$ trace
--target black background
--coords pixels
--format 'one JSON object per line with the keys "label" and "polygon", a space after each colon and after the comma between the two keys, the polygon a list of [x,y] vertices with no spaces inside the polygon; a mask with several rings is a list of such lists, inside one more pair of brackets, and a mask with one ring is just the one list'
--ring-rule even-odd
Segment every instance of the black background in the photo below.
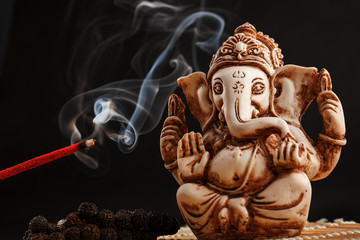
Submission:
{"label": "black background", "polygon": [[[74,44],[82,30],[93,18],[105,15],[124,17],[121,8],[115,7],[111,1],[47,1],[9,0],[0,5],[1,24],[0,47],[1,79],[0,110],[1,142],[0,169],[4,168],[69,144],[69,140],[63,137],[58,127],[58,118],[61,107],[72,97],[76,95],[76,90],[67,78],[66,73]],[[231,34],[234,28],[248,20],[258,29],[274,38],[282,50],[285,64],[294,64],[327,69],[331,74],[334,90],[342,101],[346,118],[348,144],[344,147],[338,166],[327,179],[312,183],[313,195],[309,218],[312,222],[324,217],[331,220],[338,218],[360,221],[359,194],[359,158],[360,142],[356,137],[360,135],[358,98],[360,86],[359,72],[360,40],[360,4],[356,1],[221,1],[191,2],[194,7],[202,5],[225,16],[227,33]],[[76,209],[80,202],[92,201],[102,209],[140,208],[164,211],[181,219],[175,200],[177,185],[171,174],[164,169],[160,154],[158,142],[161,124],[150,133],[140,137],[137,149],[126,156],[117,150],[116,144],[109,143],[110,165],[100,172],[91,171],[81,165],[74,155],[0,182],[0,239],[21,239],[29,220],[36,215],[43,215],[50,221],[57,221]],[[92,87],[99,86],[109,79],[118,80],[129,74],[128,56],[124,55],[123,64],[107,72],[106,81],[100,75]],[[321,119],[316,113],[316,106],[312,106],[309,115],[304,117],[303,126],[310,136],[315,137],[321,129]],[[126,49],[137,48],[137,42],[133,39],[118,47],[125,55]],[[115,67],[109,63],[104,62],[102,68]],[[221,11],[222,9],[232,13],[233,18]],[[204,59],[205,65],[209,63],[210,59]],[[179,5],[180,1],[172,3]]]}

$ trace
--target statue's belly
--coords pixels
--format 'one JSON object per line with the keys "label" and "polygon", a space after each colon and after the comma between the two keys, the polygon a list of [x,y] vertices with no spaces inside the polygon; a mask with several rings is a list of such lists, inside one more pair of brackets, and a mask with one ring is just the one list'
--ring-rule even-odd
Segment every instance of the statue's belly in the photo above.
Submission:
{"label": "statue's belly", "polygon": [[208,185],[211,187],[223,192],[230,194],[237,194],[245,192],[250,193],[254,193],[263,189],[274,177],[274,175],[270,169],[269,162],[267,155],[262,152],[256,144],[252,143],[241,147],[228,146],[218,152],[210,162],[208,172]]}

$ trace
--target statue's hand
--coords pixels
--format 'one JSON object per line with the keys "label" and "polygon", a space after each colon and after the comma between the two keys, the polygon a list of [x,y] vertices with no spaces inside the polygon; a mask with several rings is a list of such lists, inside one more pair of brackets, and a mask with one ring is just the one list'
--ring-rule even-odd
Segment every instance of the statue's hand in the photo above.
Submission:
{"label": "statue's hand", "polygon": [[185,134],[179,142],[177,150],[178,166],[180,173],[181,178],[186,182],[201,181],[204,175],[205,169],[207,164],[210,157],[210,153],[205,150],[202,135],[199,133],[190,132]]}
{"label": "statue's hand", "polygon": [[275,150],[273,157],[273,161],[276,168],[281,169],[295,169],[304,168],[308,166],[310,160],[310,156],[303,143],[297,143],[287,139],[281,143],[279,147]]}
{"label": "statue's hand", "polygon": [[341,103],[339,99],[336,95],[332,90],[332,86],[330,76],[328,72],[324,69],[322,69],[319,75],[320,87],[320,92],[317,97],[318,108],[321,115],[323,119],[324,130],[323,134],[336,139],[343,139],[345,135],[345,123],[343,111]]}
{"label": "statue's hand", "polygon": [[318,95],[317,100],[319,111],[323,119],[324,131],[323,133],[328,136],[332,137],[336,139],[343,139],[345,135],[345,123],[343,111],[342,106],[340,101],[336,95],[333,91],[323,91]]}

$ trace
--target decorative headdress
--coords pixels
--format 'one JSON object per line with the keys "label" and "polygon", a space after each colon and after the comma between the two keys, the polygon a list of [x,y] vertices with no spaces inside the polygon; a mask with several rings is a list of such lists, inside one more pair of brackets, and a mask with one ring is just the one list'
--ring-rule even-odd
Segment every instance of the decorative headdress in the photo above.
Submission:
{"label": "decorative headdress", "polygon": [[236,28],[234,36],[229,37],[222,45],[214,55],[210,64],[207,79],[210,80],[213,74],[221,67],[228,65],[251,65],[259,67],[270,76],[274,73],[275,70],[283,65],[281,50],[271,37],[265,35],[261,32],[257,32],[254,26],[247,22]]}

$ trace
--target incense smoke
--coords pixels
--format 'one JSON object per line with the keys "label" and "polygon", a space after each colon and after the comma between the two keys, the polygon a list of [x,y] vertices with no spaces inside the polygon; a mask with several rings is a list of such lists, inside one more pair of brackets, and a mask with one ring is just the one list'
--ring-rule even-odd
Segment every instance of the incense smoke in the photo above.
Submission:
{"label": "incense smoke", "polygon": [[[159,122],[166,106],[168,98],[177,87],[177,78],[198,70],[198,55],[200,51],[210,54],[214,53],[219,46],[224,27],[224,20],[217,14],[205,11],[187,12],[186,7],[178,7],[159,2],[152,3],[145,1],[140,3],[135,7],[130,29],[123,30],[119,33],[102,40],[90,53],[84,64],[85,74],[77,75],[77,85],[80,92],[89,85],[88,75],[99,62],[109,46],[114,46],[144,31],[152,33],[159,33],[169,35],[162,38],[166,45],[159,39],[146,39],[145,43],[139,44],[138,51],[131,60],[131,66],[141,78],[137,79],[126,79],[109,83],[97,88],[79,94],[64,105],[60,113],[59,122],[62,133],[71,139],[71,144],[80,141],[84,138],[96,138],[100,146],[104,140],[104,134],[109,138],[117,143],[119,149],[125,153],[132,151],[136,145],[139,135],[146,134],[155,128]],[[87,166],[94,170],[100,165],[96,156],[91,156],[86,153],[79,152],[75,155]],[[189,45],[189,34],[191,42],[190,47],[183,48],[184,43]],[[116,6],[125,3],[122,1],[115,1]],[[153,53],[158,53],[157,57],[153,58]],[[146,69],[150,62],[150,67]],[[141,75],[146,72],[143,77]]]}

